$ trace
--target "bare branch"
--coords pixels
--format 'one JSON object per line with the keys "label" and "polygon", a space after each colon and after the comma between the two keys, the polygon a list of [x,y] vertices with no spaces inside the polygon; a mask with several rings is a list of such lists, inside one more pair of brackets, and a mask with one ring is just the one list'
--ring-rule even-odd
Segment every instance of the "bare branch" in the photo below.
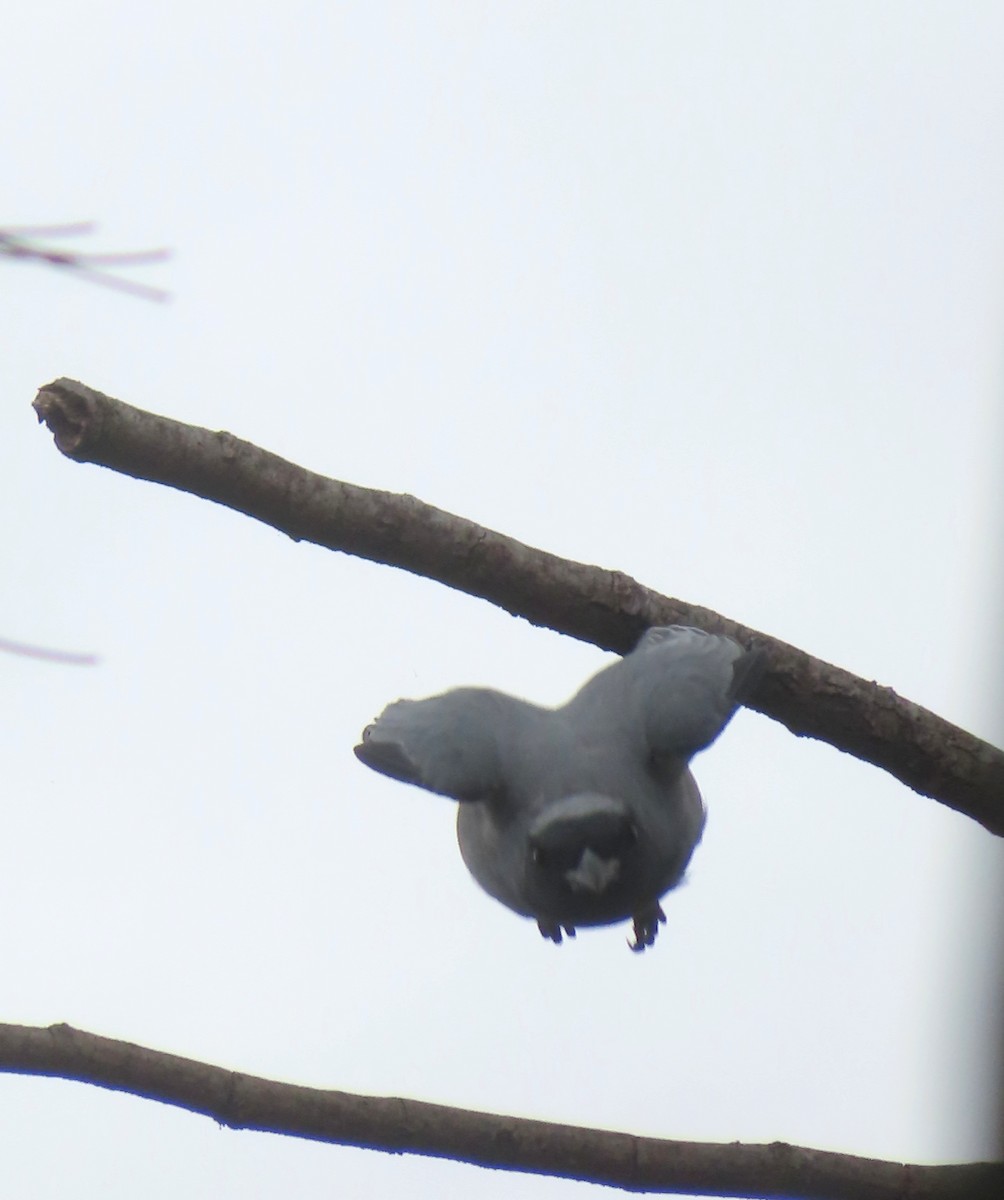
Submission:
{"label": "bare branch", "polygon": [[893,692],[713,612],[651,591],[622,573],[558,558],[407,496],[364,488],[317,475],[224,432],[213,432],[139,410],[69,379],[60,379],[40,389],[33,406],[54,434],[57,447],[71,459],[103,465],[134,477],[165,484],[223,504],[272,526],[292,537],[405,569],[490,601],[534,623],[624,654],[648,626],[686,623],[766,647],[769,666],[749,706],[784,724],[794,735],[815,737],[885,770],[910,787],[971,817],[996,834],[1004,836],[1004,753]]}
{"label": "bare branch", "polygon": [[279,1083],[58,1025],[42,1028],[0,1024],[0,1070],[84,1082],[162,1102],[211,1117],[230,1128],[276,1133],[343,1145],[448,1158],[480,1166],[516,1170],[596,1183],[629,1191],[818,1200],[958,1200],[995,1200],[1004,1193],[1004,1164],[906,1165],[774,1143],[769,1145],[688,1143],[488,1114],[404,1099],[364,1096]]}
{"label": "bare branch", "polygon": [[63,225],[13,228],[8,226],[0,230],[0,255],[10,258],[26,259],[68,269],[90,282],[156,301],[167,300],[168,293],[161,289],[99,270],[98,266],[123,266],[144,265],[163,261],[170,257],[170,251],[161,248],[141,251],[98,253],[84,253],[40,245],[31,240],[40,237],[68,237],[93,232],[96,227],[93,222],[77,222]]}

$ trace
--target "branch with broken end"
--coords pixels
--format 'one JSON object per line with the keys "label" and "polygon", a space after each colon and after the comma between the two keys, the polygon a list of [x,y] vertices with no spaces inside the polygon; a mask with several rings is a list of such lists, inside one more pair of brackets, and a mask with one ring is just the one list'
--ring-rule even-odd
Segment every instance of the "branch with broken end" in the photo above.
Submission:
{"label": "branch with broken end", "polygon": [[995,834],[1004,835],[1004,753],[893,692],[711,611],[653,592],[622,573],[559,558],[407,496],[360,487],[323,477],[230,435],[191,426],[134,408],[72,380],[60,379],[40,389],[33,406],[52,431],[59,449],[69,457],[184,490],[240,511],[290,536],[411,571],[489,601],[532,622],[624,654],[633,647],[646,629],[661,625],[690,625],[763,647],[769,665],[747,704],[801,736],[815,737],[886,771],[914,790],[973,818]]}

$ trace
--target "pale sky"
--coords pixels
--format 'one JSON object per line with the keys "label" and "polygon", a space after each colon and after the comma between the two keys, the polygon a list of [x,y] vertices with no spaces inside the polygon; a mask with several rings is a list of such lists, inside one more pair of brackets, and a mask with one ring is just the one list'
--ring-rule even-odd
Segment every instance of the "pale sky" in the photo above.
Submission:
{"label": "pale sky", "polygon": [[[476,888],[456,850],[453,803],[369,773],[350,752],[362,728],[390,701],[468,683],[495,686],[543,703],[560,703],[611,657],[423,579],[300,544],[224,508],[61,457],[29,407],[38,386],[64,374],[146,409],[236,434],[332,477],[411,494],[555,553],[627,572],[648,586],[713,609],[889,687],[999,745],[1004,254],[1004,12],[998,3],[508,3],[30,4],[6,12],[0,59],[5,138],[0,226],[98,218],[102,231],[80,249],[174,248],[171,262],[135,274],[172,292],[165,306],[92,287],[50,268],[0,261],[0,461],[7,548],[0,636],[99,654],[91,669],[0,657],[6,772],[0,857],[2,1021],[73,1026],[280,1080],[677,1138],[790,1142],[899,1160],[956,1161],[994,1153],[983,1119],[1000,848],[982,828],[871,767],[746,711],[693,766],[709,809],[708,829],[653,952],[630,955],[624,926],[586,932],[559,949]],[[584,1185],[221,1129],[208,1119],[79,1084],[0,1076],[0,1193],[24,1200],[63,1197],[561,1197],[602,1193]]]}

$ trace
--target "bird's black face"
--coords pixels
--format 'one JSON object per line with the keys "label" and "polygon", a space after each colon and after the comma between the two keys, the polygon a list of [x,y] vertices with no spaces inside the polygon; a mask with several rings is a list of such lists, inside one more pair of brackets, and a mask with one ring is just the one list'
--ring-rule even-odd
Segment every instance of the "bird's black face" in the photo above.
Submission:
{"label": "bird's black face", "polygon": [[544,835],[530,836],[529,841],[529,858],[534,868],[563,881],[571,891],[600,893],[619,878],[623,856],[637,843],[637,831],[633,823],[627,821],[605,830],[595,830],[590,836],[568,840],[554,834],[561,831],[547,830]]}
{"label": "bird's black face", "polygon": [[631,861],[638,842],[638,830],[627,807],[605,796],[570,796],[549,806],[528,830],[527,845],[526,883],[541,909],[577,923],[594,923],[611,919],[611,911],[624,907],[625,892],[630,889]]}

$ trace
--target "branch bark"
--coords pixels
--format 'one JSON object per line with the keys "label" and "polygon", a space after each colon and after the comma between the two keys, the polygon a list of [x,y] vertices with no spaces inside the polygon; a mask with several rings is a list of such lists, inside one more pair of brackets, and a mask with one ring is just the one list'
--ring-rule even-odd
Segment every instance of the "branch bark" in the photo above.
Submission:
{"label": "branch bark", "polygon": [[231,1128],[269,1132],[356,1147],[447,1158],[475,1165],[563,1177],[632,1191],[801,1200],[956,1200],[997,1200],[1004,1192],[1004,1163],[976,1163],[932,1166],[900,1164],[775,1143],[768,1145],[687,1143],[476,1112],[405,1099],[363,1096],[280,1083],[84,1032],[64,1024],[43,1028],[0,1024],[0,1071],[79,1081],[157,1101],[208,1116]]}
{"label": "branch bark", "polygon": [[1004,753],[897,694],[709,610],[653,592],[622,573],[559,558],[407,496],[360,487],[315,474],[225,432],[212,432],[140,410],[69,379],[60,379],[40,389],[33,405],[65,456],[186,491],[249,515],[293,537],[407,570],[487,600],[534,623],[620,653],[630,650],[648,626],[686,623],[766,647],[769,666],[749,706],[785,725],[794,735],[815,737],[889,772],[907,786],[975,819],[996,835],[1004,835]]}

